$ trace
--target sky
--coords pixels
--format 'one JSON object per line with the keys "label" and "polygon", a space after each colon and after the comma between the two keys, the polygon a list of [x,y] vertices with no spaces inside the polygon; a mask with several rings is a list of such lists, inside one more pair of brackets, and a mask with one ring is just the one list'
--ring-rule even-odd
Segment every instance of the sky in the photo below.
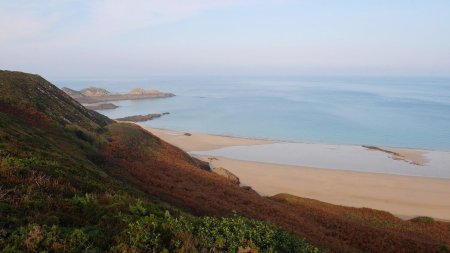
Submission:
{"label": "sky", "polygon": [[157,75],[401,75],[450,76],[450,1],[446,0],[222,0],[16,0],[0,0],[0,69],[16,70],[34,73],[53,78],[112,78],[145,77]]}

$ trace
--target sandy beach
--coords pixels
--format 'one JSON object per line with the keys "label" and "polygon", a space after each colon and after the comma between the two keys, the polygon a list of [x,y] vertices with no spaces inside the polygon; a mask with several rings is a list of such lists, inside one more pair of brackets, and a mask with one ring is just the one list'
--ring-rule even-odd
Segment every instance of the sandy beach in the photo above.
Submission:
{"label": "sandy beach", "polygon": [[199,133],[185,132],[181,132],[163,129],[153,128],[142,126],[144,128],[165,141],[182,149],[187,152],[194,151],[199,151],[216,149],[231,146],[245,146],[266,144],[275,143],[271,141],[251,139],[249,138],[240,138],[228,136],[212,135]]}
{"label": "sandy beach", "polygon": [[[280,193],[287,193],[302,197],[310,198],[334,204],[356,207],[366,207],[388,211],[402,218],[409,218],[417,216],[428,216],[443,220],[450,220],[450,180],[425,177],[392,175],[388,174],[360,172],[319,168],[314,167],[286,165],[239,160],[215,156],[198,156],[204,160],[210,162],[213,167],[223,167],[238,176],[242,184],[250,186],[262,195],[270,196]],[[243,146],[269,144],[274,142],[269,141],[194,133],[187,135],[181,132],[144,127],[149,131],[166,141],[187,151],[201,151],[233,146]],[[374,152],[384,152],[393,159],[400,159],[411,163],[422,164],[426,161],[422,151],[407,149],[380,148],[381,150],[369,149]]]}
{"label": "sandy beach", "polygon": [[[212,165],[225,168],[239,177],[242,184],[250,186],[261,194],[270,196],[280,193],[287,193],[298,196],[315,199],[334,204],[356,207],[368,207],[388,211],[402,218],[409,218],[417,216],[428,216],[446,220],[450,220],[450,180],[371,173],[367,173],[295,166],[253,162],[231,159],[220,157],[209,160]],[[209,156],[203,156],[203,160],[208,161]]]}

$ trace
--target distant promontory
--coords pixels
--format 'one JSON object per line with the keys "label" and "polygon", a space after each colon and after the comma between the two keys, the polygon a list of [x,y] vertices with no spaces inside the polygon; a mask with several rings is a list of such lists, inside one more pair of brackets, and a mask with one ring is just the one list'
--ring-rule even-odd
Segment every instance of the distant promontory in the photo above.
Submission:
{"label": "distant promontory", "polygon": [[83,106],[86,108],[92,110],[109,110],[118,108],[119,106],[116,105],[111,103],[103,103],[99,104],[87,104]]}
{"label": "distant promontory", "polygon": [[149,99],[156,98],[163,98],[175,96],[173,93],[169,93],[163,92],[156,90],[147,90],[140,88],[136,88],[131,90],[127,93],[113,93],[103,88],[91,87],[77,91],[66,87],[61,89],[70,96],[79,102],[83,104],[90,104],[103,102],[125,100]]}

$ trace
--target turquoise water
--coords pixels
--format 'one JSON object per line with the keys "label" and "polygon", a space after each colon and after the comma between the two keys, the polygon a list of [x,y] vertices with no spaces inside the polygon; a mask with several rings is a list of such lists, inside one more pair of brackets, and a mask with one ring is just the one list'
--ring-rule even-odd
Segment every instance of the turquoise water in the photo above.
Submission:
{"label": "turquoise water", "polygon": [[176,93],[177,97],[149,100],[121,101],[113,102],[121,107],[114,110],[99,111],[111,118],[140,114],[170,112],[170,114],[158,119],[143,123],[149,126],[177,130],[269,139],[332,144],[361,144],[428,149],[450,150],[450,78],[424,78],[336,77],[152,77],[154,78],[127,80],[53,80],[56,85],[79,89],[91,86],[103,87],[115,92],[124,92],[134,87],[153,89]]}

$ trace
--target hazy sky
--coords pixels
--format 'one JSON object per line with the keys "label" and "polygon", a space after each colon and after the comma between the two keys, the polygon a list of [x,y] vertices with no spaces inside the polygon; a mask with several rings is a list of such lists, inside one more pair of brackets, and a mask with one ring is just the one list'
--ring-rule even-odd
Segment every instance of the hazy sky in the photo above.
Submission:
{"label": "hazy sky", "polygon": [[0,69],[18,70],[36,73],[52,78],[127,77],[144,77],[154,75],[217,74],[224,75],[297,74],[426,75],[450,75],[450,0],[442,0],[126,0],[0,0]]}

